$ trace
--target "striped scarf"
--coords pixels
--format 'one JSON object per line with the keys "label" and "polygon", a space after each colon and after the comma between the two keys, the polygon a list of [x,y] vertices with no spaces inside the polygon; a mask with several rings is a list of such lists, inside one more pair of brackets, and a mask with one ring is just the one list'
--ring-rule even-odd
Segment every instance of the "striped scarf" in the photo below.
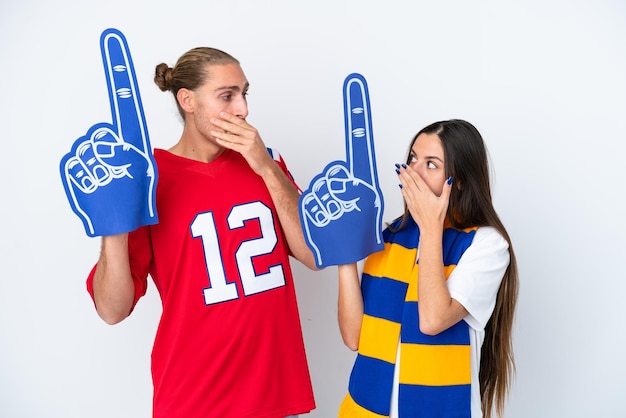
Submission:
{"label": "striped scarf", "polygon": [[[466,322],[462,321],[436,336],[425,335],[419,331],[418,298],[417,283],[419,266],[416,262],[419,229],[410,216],[404,228],[395,234],[387,228],[384,232],[384,250],[369,256],[365,264],[361,282],[364,304],[364,309],[358,353],[349,381],[349,392],[340,407],[339,418],[376,418],[389,416],[395,363],[398,345],[400,341],[400,361],[398,399],[399,417],[446,417],[471,417],[470,406],[471,400],[470,387],[471,381],[469,328]],[[471,244],[477,228],[462,230],[446,228],[443,234],[443,250],[444,272],[447,279],[465,251]],[[397,228],[400,219],[391,224]]]}

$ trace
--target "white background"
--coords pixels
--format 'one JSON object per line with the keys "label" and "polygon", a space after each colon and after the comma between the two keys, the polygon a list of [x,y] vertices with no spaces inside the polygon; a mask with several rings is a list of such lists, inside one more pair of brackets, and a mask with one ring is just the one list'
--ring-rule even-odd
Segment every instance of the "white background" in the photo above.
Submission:
{"label": "white background", "polygon": [[[132,316],[117,326],[107,326],[97,316],[85,288],[85,277],[99,254],[99,240],[88,238],[66,199],[57,166],[74,141],[96,123],[111,120],[99,45],[100,32],[114,26],[127,36],[134,61],[153,147],[167,148],[177,141],[182,128],[171,95],[163,93],[151,82],[155,65],[164,61],[172,66],[181,54],[195,46],[216,46],[239,58],[251,84],[249,121],[259,129],[266,143],[282,152],[296,180],[304,189],[329,161],[344,158],[342,82],[350,72],[363,73],[369,84],[379,175],[385,198],[385,221],[393,219],[403,208],[393,164],[403,160],[412,135],[427,124],[441,119],[464,118],[475,124],[486,139],[495,172],[493,192],[496,206],[512,237],[520,266],[521,285],[515,330],[517,373],[505,417],[626,417],[626,334],[624,254],[624,175],[626,100],[626,4],[620,0],[556,1],[340,1],[144,1],[0,0],[0,125],[3,131],[0,167],[0,417],[100,418],[149,418],[151,407],[150,353],[161,305],[153,285]],[[303,328],[318,408],[309,417],[333,417],[344,395],[354,354],[342,345],[336,322],[336,268],[313,273],[294,262]]]}

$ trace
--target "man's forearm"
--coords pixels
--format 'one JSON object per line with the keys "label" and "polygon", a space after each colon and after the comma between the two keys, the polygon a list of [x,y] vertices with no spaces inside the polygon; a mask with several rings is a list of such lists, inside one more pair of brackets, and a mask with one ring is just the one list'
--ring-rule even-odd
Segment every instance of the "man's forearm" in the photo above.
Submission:
{"label": "man's forearm", "polygon": [[93,283],[94,299],[99,316],[110,325],[120,322],[130,314],[134,300],[135,291],[130,268],[128,248],[128,234],[122,234],[103,237],[101,254],[97,265]]}
{"label": "man's forearm", "polygon": [[317,269],[315,262],[314,256],[306,243],[300,222],[299,211],[298,207],[300,194],[286,175],[276,163],[271,170],[267,170],[263,177],[277,210],[282,229],[284,232],[291,252],[295,258],[311,269]]}

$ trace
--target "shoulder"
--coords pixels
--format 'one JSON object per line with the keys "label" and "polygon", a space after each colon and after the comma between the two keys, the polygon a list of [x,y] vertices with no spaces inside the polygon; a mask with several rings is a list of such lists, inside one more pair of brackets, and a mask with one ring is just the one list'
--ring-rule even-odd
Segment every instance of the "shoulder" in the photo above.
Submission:
{"label": "shoulder", "polygon": [[289,179],[299,192],[302,193],[302,191],[296,183],[294,178],[291,173],[285,161],[280,153],[275,148],[267,147],[269,153],[273,159],[281,169],[288,177]]}
{"label": "shoulder", "polygon": [[284,170],[282,171],[288,172],[287,164],[286,163],[283,157],[280,153],[276,148],[267,147],[267,150],[270,155],[275,162]]}
{"label": "shoulder", "polygon": [[482,247],[490,247],[495,250],[500,249],[506,249],[508,252],[509,244],[507,241],[498,230],[493,227],[487,226],[485,227],[479,227],[476,232],[475,236],[472,243],[472,246],[476,245]]}
{"label": "shoulder", "polygon": [[496,265],[508,265],[510,259],[509,248],[509,244],[505,238],[493,227],[478,227],[471,243],[460,259],[458,265],[462,265],[471,269],[480,271],[484,269],[490,270]]}
{"label": "shoulder", "polygon": [[269,153],[275,161],[284,163],[284,161],[281,154],[279,153],[277,149],[271,147],[267,147],[267,149]]}

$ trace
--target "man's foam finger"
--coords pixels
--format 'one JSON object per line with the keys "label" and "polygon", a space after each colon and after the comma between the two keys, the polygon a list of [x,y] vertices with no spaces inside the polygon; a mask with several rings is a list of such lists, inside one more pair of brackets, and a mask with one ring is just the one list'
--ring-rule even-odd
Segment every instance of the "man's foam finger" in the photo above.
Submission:
{"label": "man's foam finger", "polygon": [[82,176],[83,182],[92,180],[96,187],[101,184],[107,184],[110,180],[110,171],[105,167],[97,156],[91,141],[85,141],[77,148],[76,157],[81,163],[81,167],[85,170],[84,174],[89,176],[89,180],[85,180],[86,176]]}
{"label": "man's foam finger", "polygon": [[364,77],[357,73],[353,73],[347,77],[344,83],[344,110],[347,162],[351,172],[356,177],[371,185],[377,183],[374,147],[368,88]]}
{"label": "man's foam finger", "polygon": [[65,164],[65,168],[66,176],[75,187],[79,189],[83,193],[92,193],[98,186],[87,169],[79,158],[73,155]]}
{"label": "man's foam finger", "polygon": [[135,72],[130,53],[126,40],[122,33],[115,29],[107,29],[101,35],[101,49],[106,78],[109,91],[109,98],[112,112],[113,124],[117,129],[118,133],[122,140],[147,153],[149,149],[149,139]]}
{"label": "man's foam finger", "polygon": [[302,202],[303,211],[315,226],[321,227],[327,224],[330,218],[326,212],[324,207],[317,197],[314,193],[309,193],[303,197]]}

